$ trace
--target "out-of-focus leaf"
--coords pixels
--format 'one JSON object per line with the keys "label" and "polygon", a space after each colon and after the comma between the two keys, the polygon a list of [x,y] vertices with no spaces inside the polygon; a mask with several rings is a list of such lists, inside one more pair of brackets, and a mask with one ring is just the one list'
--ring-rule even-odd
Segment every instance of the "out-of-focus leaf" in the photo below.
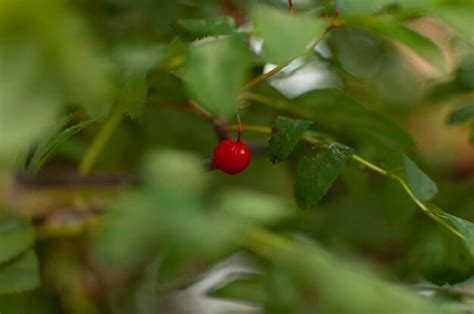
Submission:
{"label": "out-of-focus leaf", "polygon": [[34,47],[12,48],[5,48],[0,45],[0,159],[11,161],[15,158],[16,154],[23,153],[32,143],[48,133],[52,127],[54,119],[59,115],[60,98],[48,79],[42,78],[45,68],[42,66]]}
{"label": "out-of-focus leaf", "polygon": [[288,202],[282,199],[261,193],[251,191],[239,190],[231,190],[224,195],[220,206],[220,210],[237,220],[238,219],[249,223],[264,224],[268,224],[277,223],[289,218],[295,214]]}
{"label": "out-of-focus leaf", "polygon": [[474,117],[474,101],[467,101],[457,108],[450,112],[449,117],[448,115],[447,122],[450,124],[457,124],[462,123]]}
{"label": "out-of-focus leaf", "polygon": [[[278,262],[286,268],[291,275],[292,281],[298,284],[299,294],[307,296],[305,300],[312,310],[318,309],[321,313],[383,313],[387,314],[410,313],[459,313],[459,311],[452,308],[447,304],[425,298],[417,293],[379,279],[369,270],[355,262],[350,263],[339,259],[329,253],[314,243],[301,243],[288,241],[279,237],[275,238],[268,235],[259,234],[255,236],[262,240],[260,244],[265,250],[265,255],[273,260]],[[311,300],[310,295],[317,297],[317,301]]]}
{"label": "out-of-focus leaf", "polygon": [[474,46],[474,29],[473,24],[472,17],[474,13],[474,7],[471,1],[467,6],[461,6],[454,4],[451,5],[447,0],[444,5],[439,5],[431,10],[430,9],[430,13],[441,18],[442,19],[455,30],[472,46]]}
{"label": "out-of-focus leaf", "polygon": [[365,27],[375,32],[402,43],[407,46],[428,62],[432,64],[442,71],[446,70],[446,64],[444,55],[440,48],[429,38],[406,26],[389,17],[377,17],[369,18],[368,17],[355,19],[353,20],[354,24]]}
{"label": "out-of-focus leaf", "polygon": [[0,216],[0,264],[11,259],[28,249],[33,244],[35,237],[35,232],[33,227],[28,219],[18,216],[6,215]]}
{"label": "out-of-focus leaf", "polygon": [[[177,254],[185,252],[187,257],[197,254],[203,258],[213,255],[229,245],[229,240],[234,231],[233,227],[234,223],[228,219],[223,220],[206,212],[202,207],[202,195],[206,182],[200,160],[192,155],[170,151],[165,151],[152,155],[145,164],[144,175],[145,187],[136,191],[123,195],[107,212],[103,226],[96,235],[97,253],[102,259],[108,262],[113,261],[116,266],[120,268],[135,267],[148,258],[154,258],[158,253],[158,248],[162,253],[171,250]],[[156,255],[149,254],[156,251]]]}
{"label": "out-of-focus leaf", "polygon": [[384,164],[385,168],[390,172],[396,175],[406,182],[416,197],[422,201],[429,201],[435,196],[438,191],[437,185],[422,171],[418,167],[411,159],[402,153],[398,152],[392,152],[385,157]]}
{"label": "out-of-focus leaf", "polygon": [[377,112],[369,110],[365,108],[354,100],[335,89],[320,89],[311,91],[296,98],[290,101],[278,92],[272,89],[265,88],[263,91],[266,95],[263,100],[266,103],[271,103],[271,106],[290,112],[294,115],[312,120],[315,124],[323,126],[329,130],[343,133],[349,137],[364,141],[370,141],[385,145],[386,147],[403,149],[408,148],[413,148],[415,144],[409,135],[405,131],[389,118]]}
{"label": "out-of-focus leaf", "polygon": [[340,144],[331,144],[327,149],[321,150],[314,156],[304,157],[300,162],[297,173],[295,185],[295,197],[297,205],[302,209],[312,208],[322,199],[334,182],[348,159],[354,151],[350,148]]}
{"label": "out-of-focus leaf", "polygon": [[59,146],[65,142],[70,138],[82,130],[86,128],[98,120],[96,119],[91,119],[82,121],[72,126],[60,131],[48,139],[40,143],[35,151],[28,168],[29,172],[36,173],[40,169],[51,156]]}
{"label": "out-of-focus leaf", "polygon": [[252,12],[252,18],[255,34],[264,40],[263,52],[267,61],[278,64],[284,64],[301,54],[312,41],[320,38],[325,29],[326,23],[322,20],[300,15],[290,16],[286,11],[282,11],[265,5],[256,5]]}
{"label": "out-of-focus leaf", "polygon": [[400,7],[406,9],[417,9],[422,11],[427,7],[431,6],[438,1],[436,0],[426,0],[422,1],[416,0],[359,0],[355,1],[349,0],[339,0],[336,2],[339,10],[341,14],[345,16],[358,15],[371,14],[376,13],[391,6],[395,6]]}
{"label": "out-of-focus leaf", "polygon": [[469,90],[474,90],[474,54],[469,54],[469,55],[465,57],[456,71],[456,81],[460,87],[461,88],[462,87]]}
{"label": "out-of-focus leaf", "polygon": [[263,304],[265,297],[265,289],[263,277],[258,275],[239,278],[221,287],[211,290],[208,294],[213,297],[241,302],[247,302],[255,304]]}
{"label": "out-of-focus leaf", "polygon": [[[89,34],[83,22],[73,14],[64,2],[51,0],[29,3],[10,0],[6,0],[1,2],[0,19],[0,46],[10,46],[14,43],[19,46],[15,48],[27,47],[35,57],[33,66],[29,64],[29,68],[37,69],[41,78],[38,82],[47,81],[51,84],[44,93],[63,98],[60,100],[82,105],[92,116],[101,116],[107,114],[112,100],[110,76],[108,62],[99,56],[97,48],[93,39]],[[10,31],[18,29],[18,25],[23,25],[20,32]],[[20,85],[16,88],[20,88],[26,85]],[[32,95],[32,91],[27,94]]]}
{"label": "out-of-focus leaf", "polygon": [[118,101],[120,106],[133,118],[137,117],[143,112],[147,96],[148,86],[146,74],[145,72],[125,72],[123,78],[123,85],[120,92]]}
{"label": "out-of-focus leaf", "polygon": [[230,34],[236,31],[236,26],[235,22],[233,18],[229,16],[219,16],[221,17],[216,17],[204,19],[180,19],[175,23],[179,28],[187,33],[187,34],[196,36],[193,38],[199,38],[208,36],[212,36]]}
{"label": "out-of-focus leaf", "polygon": [[453,284],[461,282],[466,280],[474,274],[474,260],[472,255],[464,243],[457,237],[440,227],[433,230],[428,230],[421,234],[419,239],[416,239],[410,254],[412,258],[412,263],[418,266],[422,275],[428,280],[438,285]]}
{"label": "out-of-focus leaf", "polygon": [[244,86],[250,64],[250,54],[248,46],[244,43],[241,37],[237,35],[233,35],[225,38],[221,38],[211,41],[197,42],[190,47],[186,62],[183,70],[182,75],[191,98],[199,103],[200,105],[213,114],[220,115],[229,115],[235,112],[238,98]]}
{"label": "out-of-focus leaf", "polygon": [[279,116],[276,120],[276,125],[273,130],[272,134],[269,140],[269,153],[270,159],[273,163],[277,163],[282,160],[286,159],[297,143],[303,135],[305,131],[309,128],[312,123],[311,121],[291,119],[289,118]]}
{"label": "out-of-focus leaf", "polygon": [[54,297],[50,296],[46,293],[42,291],[32,291],[32,292],[9,294],[7,295],[0,295],[0,313],[16,313],[21,314],[25,313],[36,314],[57,314],[61,313],[60,307]]}
{"label": "out-of-focus leaf", "polygon": [[0,294],[17,293],[32,290],[38,287],[40,283],[39,270],[39,264],[36,255],[33,250],[29,250],[16,258],[0,265]]}

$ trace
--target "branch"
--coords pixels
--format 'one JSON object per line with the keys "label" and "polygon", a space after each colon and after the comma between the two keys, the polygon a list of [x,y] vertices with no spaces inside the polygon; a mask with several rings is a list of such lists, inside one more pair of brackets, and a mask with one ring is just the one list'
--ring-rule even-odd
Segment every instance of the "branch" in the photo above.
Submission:
{"label": "branch", "polygon": [[[419,200],[410,188],[401,177],[382,168],[361,157],[356,154],[350,156],[355,161],[367,168],[386,177],[391,178],[397,181],[418,207],[426,214],[431,218],[446,228],[461,239],[465,240],[465,237],[458,231],[453,227],[439,217],[428,208],[423,202]],[[242,125],[243,129],[247,131],[259,132],[260,133],[271,134],[272,130],[270,127],[263,126],[257,125]],[[317,144],[321,142],[318,139],[313,137],[310,132],[305,132],[301,139],[311,144]],[[234,125],[227,128],[231,129],[235,129],[239,127],[239,126]]]}
{"label": "branch", "polygon": [[[338,25],[334,24],[335,20],[338,16],[338,12],[336,12],[332,19],[330,23],[326,28],[321,36],[307,47],[302,53],[295,58],[283,64],[277,66],[270,71],[262,74],[256,77],[252,80],[246,84],[244,88],[248,90],[259,84],[260,82],[265,80],[271,77],[286,67],[294,60],[308,54],[313,52],[315,48],[323,39],[328,32],[335,28],[341,27]],[[289,0],[289,6],[291,15],[293,12],[293,4],[291,0]]]}

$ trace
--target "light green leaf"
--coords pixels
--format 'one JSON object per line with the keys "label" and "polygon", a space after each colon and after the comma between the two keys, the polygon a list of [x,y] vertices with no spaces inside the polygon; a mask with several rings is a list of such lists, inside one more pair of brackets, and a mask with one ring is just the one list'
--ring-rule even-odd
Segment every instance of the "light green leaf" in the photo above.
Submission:
{"label": "light green leaf", "polygon": [[45,141],[40,143],[35,151],[30,163],[28,167],[28,171],[35,173],[43,166],[59,146],[73,136],[82,130],[86,128],[98,120],[99,119],[91,119],[82,121],[72,126],[60,131]]}
{"label": "light green leaf", "polygon": [[2,215],[0,218],[0,264],[11,259],[28,249],[33,244],[35,237],[35,231],[29,220],[20,216]]}
{"label": "light green leaf", "polygon": [[180,19],[175,23],[178,27],[188,33],[196,36],[196,38],[210,36],[230,34],[236,31],[236,26],[235,22],[233,18],[229,16],[221,16],[219,17],[215,17],[204,19]]}
{"label": "light green leaf", "polygon": [[297,143],[303,135],[305,131],[309,128],[312,123],[311,121],[303,120],[297,120],[279,116],[276,120],[276,125],[273,129],[272,135],[269,140],[269,153],[270,159],[273,163],[277,163],[287,158]]}
{"label": "light green leaf", "polygon": [[5,294],[23,292],[35,289],[40,285],[39,264],[36,255],[32,249],[14,259],[0,265],[0,294]]}
{"label": "light green leaf", "polygon": [[287,11],[283,11],[264,5],[256,5],[252,11],[252,18],[255,34],[264,40],[263,52],[267,61],[278,64],[285,64],[301,54],[311,42],[320,38],[325,30],[326,24],[323,20],[301,15],[290,16]]}
{"label": "light green leaf", "polygon": [[398,152],[392,152],[385,158],[384,163],[385,168],[390,172],[399,177],[406,182],[410,189],[419,200],[423,202],[431,200],[435,196],[438,191],[436,183],[431,180],[411,159],[402,153]]}
{"label": "light green leaf", "polygon": [[474,101],[468,101],[464,103],[461,106],[450,112],[450,113],[447,119],[447,123],[452,124],[459,124],[464,122],[474,117]]}
{"label": "light green leaf", "polygon": [[44,69],[34,47],[27,46],[19,47],[3,47],[0,42],[0,160],[12,161],[17,154],[25,152],[29,146],[46,134],[52,129],[53,122],[59,114],[60,97],[50,81],[42,76]]}
{"label": "light green leaf", "polygon": [[238,278],[227,284],[222,287],[215,288],[207,293],[212,297],[241,302],[245,302],[262,305],[266,297],[265,290],[264,281],[262,277],[263,276],[255,275],[253,276],[247,276],[240,278]]}
{"label": "light green leaf", "polygon": [[246,81],[247,74],[250,64],[250,54],[249,49],[240,36],[235,35],[224,38],[214,40],[195,43],[189,50],[187,60],[183,70],[182,75],[191,98],[196,101],[203,107],[211,113],[217,115],[230,115],[236,112],[237,101]]}
{"label": "light green leaf", "polygon": [[159,250],[162,254],[169,253],[184,267],[190,260],[191,256],[196,255],[206,258],[218,253],[230,245],[230,236],[235,230],[233,221],[211,214],[203,208],[202,199],[203,188],[207,185],[200,159],[190,154],[171,151],[162,151],[151,155],[146,161],[143,176],[144,186],[132,192],[126,193],[115,202],[107,212],[102,226],[95,235],[95,246],[98,258],[107,263],[112,262],[118,268],[129,269],[138,266],[141,262],[157,257]]}
{"label": "light green leaf", "polygon": [[[274,241],[266,241],[263,245],[266,251],[266,255],[280,262],[287,270],[291,276],[293,282],[297,282],[299,289],[299,295],[317,291],[317,309],[324,313],[382,313],[387,314],[410,313],[435,313],[439,314],[452,313],[460,313],[454,307],[450,307],[450,304],[423,297],[416,292],[402,287],[396,283],[391,283],[380,279],[367,267],[356,262],[347,262],[347,256],[339,258],[331,254],[315,243],[282,241],[278,242]],[[313,306],[308,305],[305,309],[314,311],[314,303]]]}
{"label": "light green leaf", "polygon": [[340,144],[331,144],[327,149],[319,150],[315,156],[305,157],[300,161],[297,173],[295,187],[295,198],[298,206],[302,209],[307,209],[313,207],[322,199],[338,176],[347,160],[354,151],[350,148]]}
{"label": "light green leaf", "polygon": [[367,17],[355,19],[352,20],[354,24],[367,28],[377,33],[402,43],[408,47],[428,62],[432,64],[442,71],[446,70],[446,61],[442,51],[431,39],[406,26],[392,18],[386,16],[382,17]]}
{"label": "light green leaf", "polygon": [[239,190],[232,190],[224,194],[219,209],[222,212],[232,217],[236,220],[241,220],[246,223],[261,224],[271,224],[280,222],[293,216],[295,212],[285,200],[275,197],[253,191]]}

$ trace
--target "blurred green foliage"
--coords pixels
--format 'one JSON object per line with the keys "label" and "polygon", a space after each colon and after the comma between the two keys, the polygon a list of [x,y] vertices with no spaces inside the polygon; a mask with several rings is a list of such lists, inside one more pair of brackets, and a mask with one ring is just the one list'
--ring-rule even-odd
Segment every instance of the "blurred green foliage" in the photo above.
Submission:
{"label": "blurred green foliage", "polygon": [[[295,1],[294,15],[288,12],[288,1],[103,0],[0,1],[0,313],[212,313],[216,299],[248,304],[265,313],[465,313],[472,309],[472,295],[467,288],[474,273],[474,147],[474,112],[474,3],[470,0],[317,0]],[[220,137],[231,136],[239,129],[237,113],[244,124],[242,138],[252,148],[252,163],[244,173],[232,177],[211,169],[209,156]],[[216,273],[221,261],[242,251],[247,258],[238,265],[246,268],[219,282]],[[203,288],[208,281],[217,281],[212,286]],[[419,292],[432,289],[430,297]],[[444,284],[461,284],[454,289]]]}

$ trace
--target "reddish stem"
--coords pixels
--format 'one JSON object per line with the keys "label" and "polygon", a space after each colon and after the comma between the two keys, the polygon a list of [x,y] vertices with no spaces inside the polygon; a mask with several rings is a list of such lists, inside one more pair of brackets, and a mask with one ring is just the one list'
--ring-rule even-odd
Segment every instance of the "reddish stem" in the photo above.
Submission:
{"label": "reddish stem", "polygon": [[288,0],[289,9],[290,15],[293,15],[293,0]]}

